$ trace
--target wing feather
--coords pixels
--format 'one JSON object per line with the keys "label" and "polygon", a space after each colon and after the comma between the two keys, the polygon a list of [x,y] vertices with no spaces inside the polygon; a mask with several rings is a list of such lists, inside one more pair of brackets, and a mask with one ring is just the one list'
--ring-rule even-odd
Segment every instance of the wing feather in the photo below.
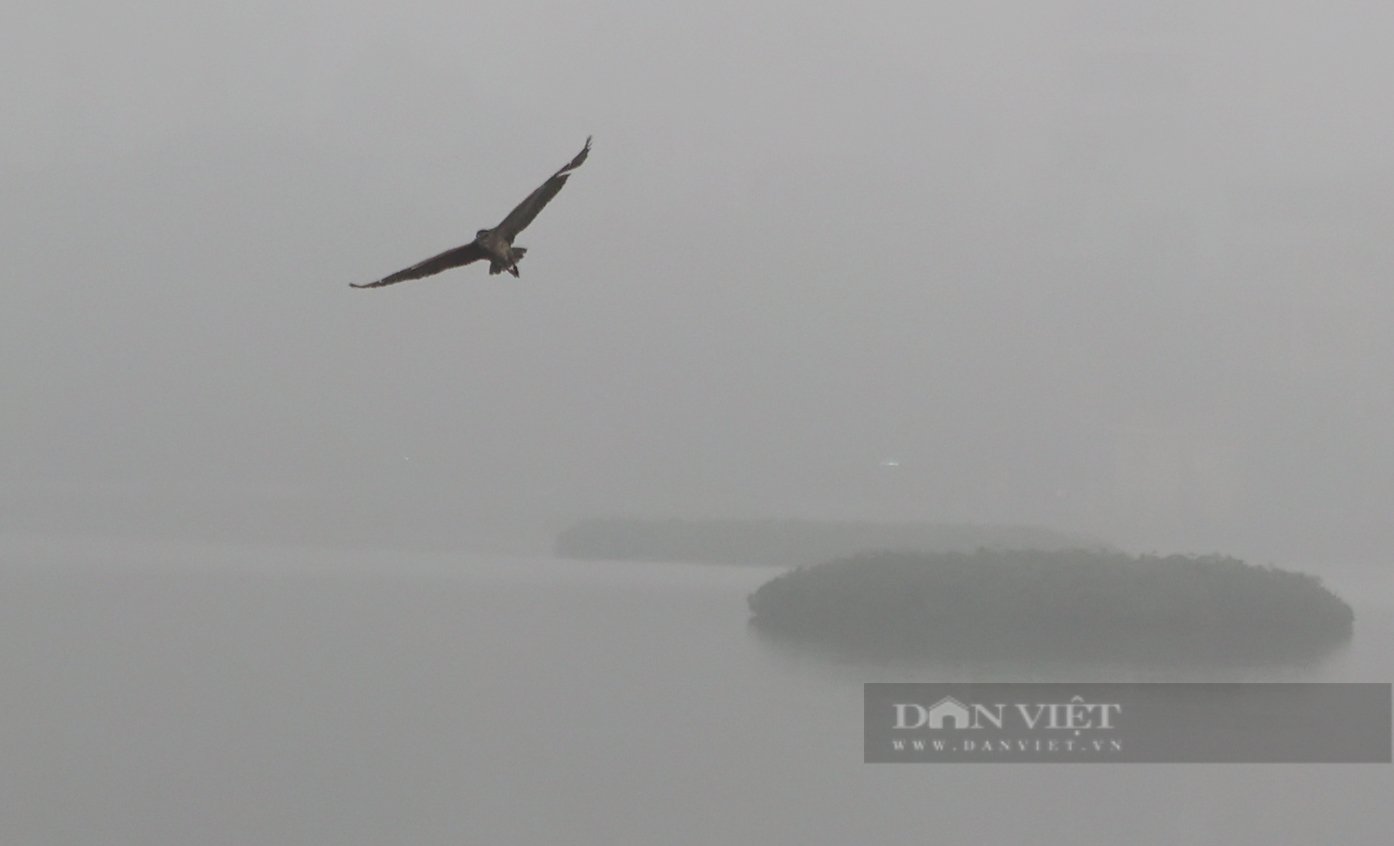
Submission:
{"label": "wing feather", "polygon": [[566,165],[559,170],[526,198],[496,227],[495,231],[505,237],[510,242],[535,219],[537,215],[563,187],[572,171],[578,168],[586,161],[591,145],[591,138],[589,135],[582,150]]}
{"label": "wing feather", "polygon": [[461,266],[486,258],[486,253],[478,243],[473,242],[448,250],[374,282],[362,284],[349,283],[352,288],[374,288],[394,284],[398,282],[430,276],[455,267]]}

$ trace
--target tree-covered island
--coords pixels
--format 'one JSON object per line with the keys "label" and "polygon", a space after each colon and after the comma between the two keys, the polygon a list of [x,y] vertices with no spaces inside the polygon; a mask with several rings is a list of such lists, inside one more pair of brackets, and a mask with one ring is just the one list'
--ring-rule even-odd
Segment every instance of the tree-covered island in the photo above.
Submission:
{"label": "tree-covered island", "polygon": [[765,634],[862,656],[945,660],[1012,659],[1221,661],[1242,663],[1315,657],[1347,641],[1353,632],[1353,609],[1312,576],[1215,556],[1135,556],[1107,550],[981,550],[970,552],[868,552],[786,572],[765,583],[748,597],[753,627]]}

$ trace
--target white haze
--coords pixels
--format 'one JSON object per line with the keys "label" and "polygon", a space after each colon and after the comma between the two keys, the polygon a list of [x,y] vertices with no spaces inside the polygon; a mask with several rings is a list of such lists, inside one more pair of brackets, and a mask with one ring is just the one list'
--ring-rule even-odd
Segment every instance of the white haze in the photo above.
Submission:
{"label": "white haze", "polygon": [[[1394,4],[1369,0],[1076,0],[584,2],[10,2],[0,28],[0,841],[20,843],[819,843],[878,842],[1381,843],[1390,827],[1386,768],[865,768],[860,761],[860,683],[901,677],[777,654],[746,633],[743,597],[765,573],[537,561],[555,529],[584,516],[789,517],[1039,524],[1141,550],[1229,553],[1330,575],[1358,608],[1353,650],[1314,678],[1387,681],[1394,536],[1394,112],[1389,102]],[[349,289],[472,238],[572,156],[592,133],[593,155],[519,241],[530,248],[519,281],[474,266],[376,291]]]}
{"label": "white haze", "polygon": [[[9,85],[0,148],[6,304],[0,314],[4,495],[27,502],[134,489],[156,502],[214,488],[231,496],[361,497],[363,503],[480,503],[548,525],[590,512],[857,516],[1050,524],[1141,547],[1375,560],[1394,538],[1386,516],[1394,479],[1390,224],[1394,213],[1394,113],[1386,108],[1390,8],[1376,3],[710,3],[682,9],[602,3],[179,6],[163,3],[53,7],[30,3],[9,14],[0,64]],[[490,279],[476,267],[382,291],[347,289],[470,238],[572,155],[589,132],[597,136],[593,157],[520,241],[531,248],[521,281]]]}

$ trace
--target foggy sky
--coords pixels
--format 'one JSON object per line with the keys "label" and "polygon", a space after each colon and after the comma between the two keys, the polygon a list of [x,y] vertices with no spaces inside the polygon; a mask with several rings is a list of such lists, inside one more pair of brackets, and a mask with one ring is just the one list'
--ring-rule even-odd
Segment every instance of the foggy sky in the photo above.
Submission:
{"label": "foggy sky", "polygon": [[[0,490],[11,505],[104,495],[346,497],[387,510],[440,501],[562,518],[601,511],[1037,522],[1141,547],[1370,558],[1394,540],[1386,521],[1394,485],[1394,298],[1387,280],[1394,260],[1394,113],[1388,109],[1388,4],[1074,2],[708,2],[680,10],[620,1],[394,5],[312,2],[290,10],[258,0],[234,7],[20,3],[0,33],[6,131],[0,134],[0,236],[5,258],[0,330]],[[348,289],[472,238],[575,153],[594,134],[593,156],[519,241],[530,249],[520,280],[492,278],[476,266],[374,292]]]}

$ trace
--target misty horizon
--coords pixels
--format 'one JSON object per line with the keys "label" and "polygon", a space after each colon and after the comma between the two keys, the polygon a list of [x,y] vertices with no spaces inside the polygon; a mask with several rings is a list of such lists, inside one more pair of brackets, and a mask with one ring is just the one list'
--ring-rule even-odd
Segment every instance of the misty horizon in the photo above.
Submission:
{"label": "misty horizon", "polygon": [[[1214,682],[1370,683],[1388,693],[1394,632],[1394,378],[1394,111],[1388,108],[1390,4],[1128,0],[634,3],[628,0],[190,5],[20,2],[5,18],[0,176],[0,628],[0,842],[155,846],[226,843],[922,844],[934,839],[1085,844],[1384,844],[1391,826],[1389,766],[874,766],[864,763],[867,683]],[[519,280],[478,264],[372,291],[349,290],[472,240],[593,136],[589,156],[518,241],[529,250]],[[1388,732],[1351,733],[1361,761],[1387,757]],[[1192,721],[1200,694],[1176,689],[1174,717]],[[1201,745],[1232,730],[1222,719],[1189,737]]]}

